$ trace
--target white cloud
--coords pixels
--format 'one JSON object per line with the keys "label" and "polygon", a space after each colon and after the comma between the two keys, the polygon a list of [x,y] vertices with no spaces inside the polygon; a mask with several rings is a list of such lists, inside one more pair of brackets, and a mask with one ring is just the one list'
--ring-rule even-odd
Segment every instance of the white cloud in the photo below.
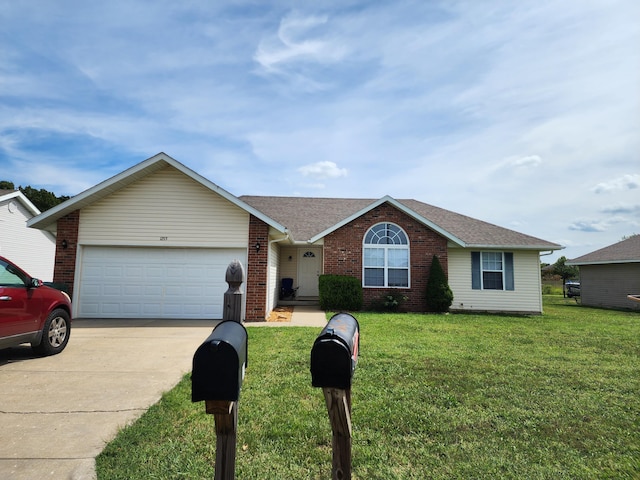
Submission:
{"label": "white cloud", "polygon": [[600,183],[593,187],[592,191],[597,194],[606,193],[622,190],[633,190],[640,187],[640,174],[626,174],[621,177],[616,178],[609,181]]}
{"label": "white cloud", "polygon": [[328,161],[323,161],[312,164],[306,165],[297,169],[303,176],[310,176],[319,179],[337,178],[340,177],[347,176],[348,172],[346,168],[339,168],[334,162]]}
{"label": "white cloud", "polygon": [[596,221],[581,220],[574,222],[569,225],[569,230],[587,232],[604,232],[606,229],[606,223],[602,221]]}
{"label": "white cloud", "polygon": [[542,163],[542,159],[537,155],[528,156],[517,158],[511,161],[510,163],[512,166],[525,168],[532,167],[537,167]]}
{"label": "white cloud", "polygon": [[624,214],[636,215],[640,215],[640,204],[636,204],[618,203],[620,204],[612,205],[608,206],[601,209],[601,212],[604,213],[617,215]]}
{"label": "white cloud", "polygon": [[634,226],[638,226],[640,223],[637,219],[631,219],[626,216],[617,214],[613,216],[598,220],[579,220],[569,225],[569,230],[588,232],[604,232],[609,230],[617,225],[624,225],[625,227]]}
{"label": "white cloud", "polygon": [[328,16],[303,15],[295,12],[284,17],[281,21],[276,36],[271,36],[261,41],[254,55],[254,60],[260,64],[267,72],[278,72],[295,62],[333,63],[342,59],[345,53],[344,48],[327,38],[322,38],[321,32],[317,32],[317,28],[326,25],[328,21]]}

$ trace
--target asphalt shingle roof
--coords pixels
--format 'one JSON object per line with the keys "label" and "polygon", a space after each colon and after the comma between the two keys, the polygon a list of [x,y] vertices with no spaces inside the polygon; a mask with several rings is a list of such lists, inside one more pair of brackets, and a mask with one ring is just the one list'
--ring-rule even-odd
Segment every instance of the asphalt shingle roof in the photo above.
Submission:
{"label": "asphalt shingle roof", "polygon": [[[240,200],[287,227],[295,241],[306,241],[321,233],[375,203],[380,199],[317,198],[308,197],[240,196]],[[466,246],[539,248],[541,250],[561,248],[560,245],[527,235],[415,200],[395,200],[406,208],[464,242]]]}
{"label": "asphalt shingle roof", "polygon": [[622,241],[595,251],[574,259],[567,261],[567,264],[580,265],[607,263],[625,263],[640,262],[640,235],[634,235]]}

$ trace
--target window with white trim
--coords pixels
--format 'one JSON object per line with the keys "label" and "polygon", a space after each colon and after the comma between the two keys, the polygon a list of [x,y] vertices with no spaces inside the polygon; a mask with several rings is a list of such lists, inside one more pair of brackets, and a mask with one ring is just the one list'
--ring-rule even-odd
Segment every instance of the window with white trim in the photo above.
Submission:
{"label": "window with white trim", "polygon": [[488,251],[481,252],[471,252],[472,264],[472,288],[484,290],[514,290],[514,275],[513,252]]}
{"label": "window with white trim", "polygon": [[370,228],[365,235],[363,243],[363,286],[368,287],[409,287],[409,244],[407,234],[398,226],[391,223],[379,223]]}

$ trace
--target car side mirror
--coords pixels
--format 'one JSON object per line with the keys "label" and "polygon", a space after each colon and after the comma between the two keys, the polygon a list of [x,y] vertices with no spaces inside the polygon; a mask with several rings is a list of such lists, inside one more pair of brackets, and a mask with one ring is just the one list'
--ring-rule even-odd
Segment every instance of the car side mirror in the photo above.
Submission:
{"label": "car side mirror", "polygon": [[43,283],[42,280],[35,278],[31,278],[30,283],[30,288],[37,288],[41,286],[42,286]]}

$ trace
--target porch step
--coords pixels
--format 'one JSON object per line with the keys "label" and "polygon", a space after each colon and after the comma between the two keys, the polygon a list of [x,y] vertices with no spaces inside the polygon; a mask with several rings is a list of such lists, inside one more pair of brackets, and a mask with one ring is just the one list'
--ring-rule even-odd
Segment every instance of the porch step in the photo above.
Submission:
{"label": "porch step", "polygon": [[292,299],[284,299],[278,301],[278,306],[319,306],[319,297],[296,297]]}

